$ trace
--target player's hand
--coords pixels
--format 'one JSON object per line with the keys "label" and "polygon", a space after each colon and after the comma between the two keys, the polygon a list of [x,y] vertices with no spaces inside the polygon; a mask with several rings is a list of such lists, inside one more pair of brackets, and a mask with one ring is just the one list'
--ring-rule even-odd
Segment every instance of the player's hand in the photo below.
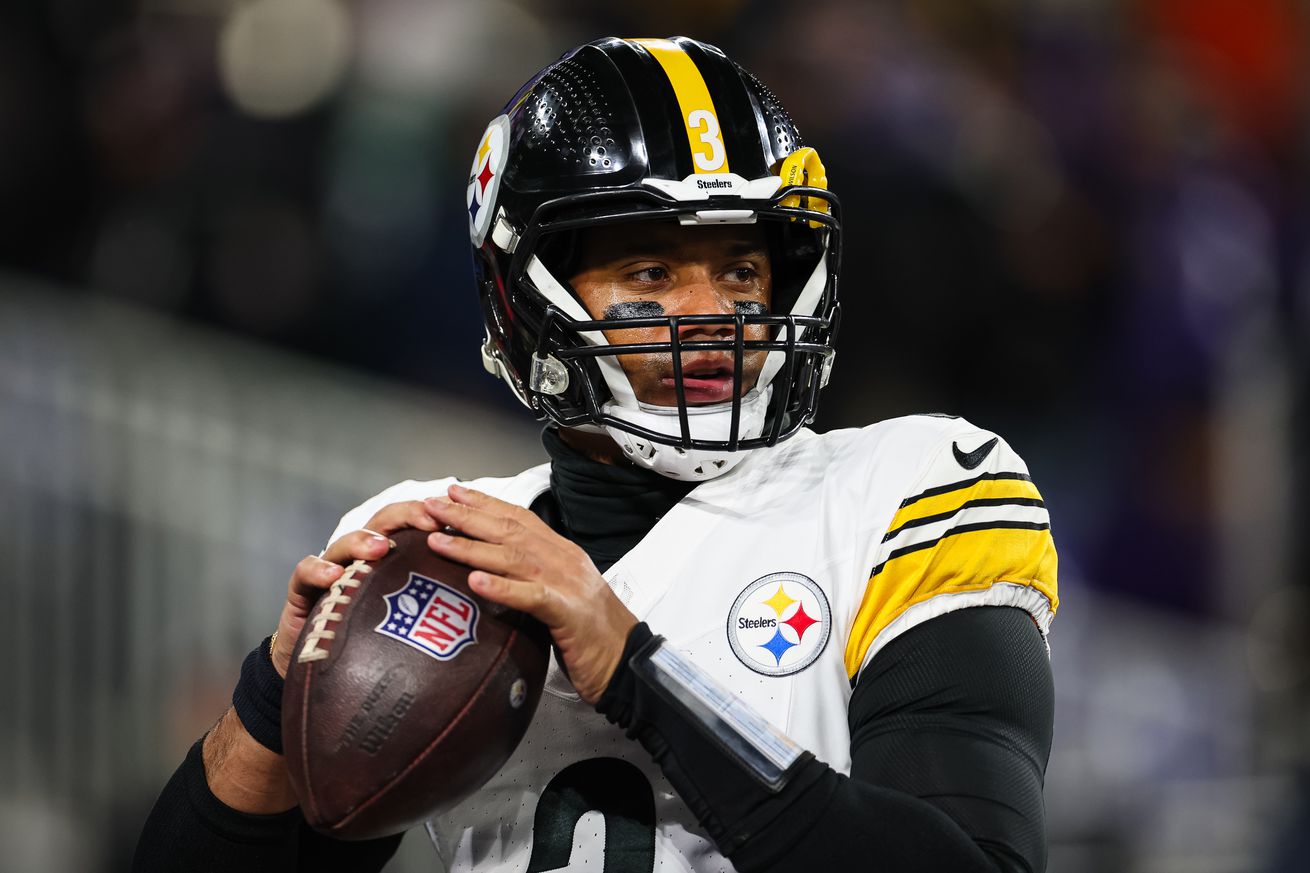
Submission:
{"label": "player's hand", "polygon": [[573,685],[586,703],[596,703],[617,668],[627,637],[637,620],[615,595],[583,549],[559,535],[531,511],[456,484],[448,490],[449,499],[431,498],[424,505],[433,518],[467,535],[460,537],[437,531],[428,536],[429,546],[440,555],[475,568],[468,581],[476,592],[489,599],[533,615],[550,629]]}
{"label": "player's hand", "polygon": [[308,555],[299,562],[289,580],[287,598],[282,610],[271,656],[275,668],[284,678],[289,667],[291,655],[304,624],[318,599],[344,573],[344,567],[356,560],[374,561],[384,556],[392,546],[388,535],[403,528],[415,528],[433,532],[439,525],[426,510],[423,501],[407,501],[388,505],[379,510],[362,529],[346,534],[330,545],[321,556]]}

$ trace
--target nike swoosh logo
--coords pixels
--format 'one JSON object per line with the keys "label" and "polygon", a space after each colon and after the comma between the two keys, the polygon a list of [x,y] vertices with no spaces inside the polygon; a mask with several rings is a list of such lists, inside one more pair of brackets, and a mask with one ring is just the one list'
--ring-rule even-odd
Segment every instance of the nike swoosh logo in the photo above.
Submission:
{"label": "nike swoosh logo", "polygon": [[993,437],[973,451],[967,453],[962,451],[956,442],[952,442],[953,455],[957,461],[964,469],[971,470],[979,466],[998,442],[998,437]]}

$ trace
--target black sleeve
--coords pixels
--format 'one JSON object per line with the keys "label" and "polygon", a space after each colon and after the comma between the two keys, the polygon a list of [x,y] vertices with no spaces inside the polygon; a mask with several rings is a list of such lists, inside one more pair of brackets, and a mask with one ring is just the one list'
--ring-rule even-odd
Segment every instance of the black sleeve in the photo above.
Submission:
{"label": "black sleeve", "polygon": [[643,624],[632,635],[624,662],[597,707],[647,748],[716,844],[742,873],[804,869],[870,870],[891,873],[987,873],[1044,871],[1045,847],[1042,782],[1050,745],[1053,699],[1049,661],[1043,640],[1028,615],[1016,609],[978,607],[938,617],[902,635],[883,650],[862,677],[851,700],[852,777],[843,776],[807,753],[789,767],[781,787],[764,785],[680,710],[637,681],[627,661],[653,638]]}
{"label": "black sleeve", "polygon": [[369,841],[344,842],[320,834],[307,826],[298,808],[274,815],[247,814],[231,809],[214,796],[205,778],[201,740],[196,742],[163,790],[147,820],[135,851],[133,873],[226,873],[230,871],[291,873],[300,870],[316,873],[375,873],[383,868],[401,842],[401,834]]}
{"label": "black sleeve", "polygon": [[1048,649],[1032,619],[1022,610],[1000,607],[977,607],[949,613],[905,634],[880,651],[862,675],[849,706],[853,778],[920,798],[952,818],[989,857],[997,870],[1040,871],[1047,867],[1043,781],[1052,741],[1054,693]]}

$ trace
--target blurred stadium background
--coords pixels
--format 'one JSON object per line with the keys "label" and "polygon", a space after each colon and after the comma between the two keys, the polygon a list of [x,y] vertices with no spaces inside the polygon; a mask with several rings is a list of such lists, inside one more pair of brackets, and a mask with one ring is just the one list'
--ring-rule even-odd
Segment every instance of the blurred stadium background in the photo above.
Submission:
{"label": "blurred stadium background", "polygon": [[[719,44],[776,90],[825,159],[846,213],[845,329],[819,423],[825,430],[915,411],[953,411],[1003,433],[1028,460],[1055,518],[1064,605],[1052,636],[1058,698],[1056,744],[1047,779],[1052,871],[1228,872],[1310,870],[1310,550],[1307,546],[1310,328],[1310,10],[1298,0],[812,0],[680,0],[630,5],[583,0],[17,0],[0,10],[0,560],[0,847],[0,871],[123,871],[146,811],[187,747],[223,710],[243,654],[272,627],[291,566],[320,545],[343,510],[400,478],[509,473],[542,456],[536,426],[480,367],[462,197],[474,138],[519,84],[568,47],[599,35],[693,35]],[[435,869],[417,832],[388,869],[396,873]]]}

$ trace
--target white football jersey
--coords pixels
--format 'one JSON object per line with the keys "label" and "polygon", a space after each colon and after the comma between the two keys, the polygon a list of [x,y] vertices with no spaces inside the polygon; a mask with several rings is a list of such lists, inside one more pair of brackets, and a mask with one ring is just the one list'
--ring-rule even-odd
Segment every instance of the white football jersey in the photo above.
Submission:
{"label": "white football jersey", "polygon": [[[790,738],[844,774],[851,768],[846,707],[859,672],[892,638],[933,617],[973,605],[1006,605],[1025,609],[1045,635],[1057,607],[1056,559],[1047,512],[1022,460],[997,436],[956,417],[912,416],[821,435],[805,430],[775,448],[758,450],[728,475],[702,483],[662,518],[641,542],[604,574],[613,590],[635,615]],[[524,740],[501,772],[460,808],[427,824],[440,855],[451,872],[548,870],[715,871],[732,869],[644,750],[579,699],[553,662],[538,711]],[[442,494],[455,479],[399,483],[346,515],[333,538],[360,527],[384,504]],[[467,485],[525,507],[549,487],[549,463],[513,477],[475,480]]]}

